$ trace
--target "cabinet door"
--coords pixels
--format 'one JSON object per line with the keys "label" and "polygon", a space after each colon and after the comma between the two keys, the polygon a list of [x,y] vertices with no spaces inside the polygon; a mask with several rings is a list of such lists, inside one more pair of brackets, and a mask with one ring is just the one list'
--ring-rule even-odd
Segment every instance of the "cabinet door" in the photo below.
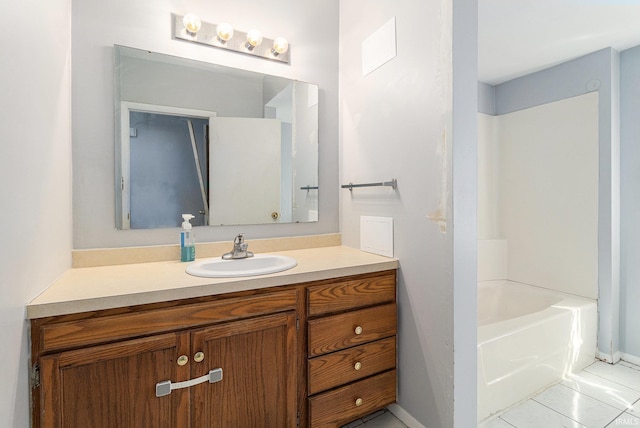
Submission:
{"label": "cabinet door", "polygon": [[131,427],[187,427],[189,423],[189,391],[178,390],[164,397],[156,397],[156,383],[165,380],[177,381],[189,379],[189,365],[181,366],[177,364],[178,356],[189,353],[189,334],[163,334],[145,338],[63,352],[41,358],[41,423],[43,427],[116,427],[120,428]]}
{"label": "cabinet door", "polygon": [[200,377],[215,369],[222,369],[222,380],[215,383],[203,383],[191,388],[193,426],[199,428],[245,428],[250,427],[279,428],[296,426],[296,320],[294,312],[286,312],[197,330],[192,334],[192,350],[195,354],[201,352],[202,361],[192,363],[192,377]]}

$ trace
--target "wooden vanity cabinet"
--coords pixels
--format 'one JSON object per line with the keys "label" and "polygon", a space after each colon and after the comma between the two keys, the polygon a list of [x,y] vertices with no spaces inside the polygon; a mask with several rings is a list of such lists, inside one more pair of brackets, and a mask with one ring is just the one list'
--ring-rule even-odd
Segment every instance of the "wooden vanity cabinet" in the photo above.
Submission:
{"label": "wooden vanity cabinet", "polygon": [[395,270],[378,274],[322,283],[307,288],[307,310],[308,314],[307,329],[307,379],[309,424],[311,428],[326,427],[338,427],[396,402],[396,341],[397,319]]}
{"label": "wooden vanity cabinet", "polygon": [[337,427],[391,404],[396,398],[396,271],[391,270],[333,279],[178,301],[35,319],[31,321],[33,379],[32,385],[33,427],[91,427],[252,428]]}
{"label": "wooden vanity cabinet", "polygon": [[[35,404],[41,411],[34,413],[34,425],[44,427],[207,427],[297,427],[297,337],[296,320],[297,290],[273,293],[115,315],[95,314],[83,319],[67,321],[65,316],[33,323],[34,350],[38,348],[39,384],[34,385]],[[170,389],[185,381],[206,378],[202,383],[178,389]],[[157,384],[170,380],[169,391],[158,395]],[[220,380],[210,384],[209,379]]]}

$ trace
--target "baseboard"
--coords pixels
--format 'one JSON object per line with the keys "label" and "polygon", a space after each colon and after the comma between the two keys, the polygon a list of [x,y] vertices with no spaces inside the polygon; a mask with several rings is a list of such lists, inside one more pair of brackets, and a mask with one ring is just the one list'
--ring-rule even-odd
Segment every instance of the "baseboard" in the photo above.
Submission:
{"label": "baseboard", "polygon": [[388,406],[387,409],[397,418],[409,428],[427,428],[418,421],[405,410],[397,404],[395,403]]}
{"label": "baseboard", "polygon": [[621,352],[617,351],[612,354],[598,350],[596,353],[596,358],[602,361],[612,364],[614,364],[620,361],[621,357]]}
{"label": "baseboard", "polygon": [[621,359],[624,361],[640,366],[640,357],[625,353],[621,353]]}

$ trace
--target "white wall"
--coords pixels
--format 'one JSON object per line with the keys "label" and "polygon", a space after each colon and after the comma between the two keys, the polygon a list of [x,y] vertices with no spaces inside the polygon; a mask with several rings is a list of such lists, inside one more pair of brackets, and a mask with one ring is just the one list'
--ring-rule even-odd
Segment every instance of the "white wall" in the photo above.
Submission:
{"label": "white wall", "polygon": [[[500,201],[500,150],[498,128],[500,118],[489,114],[478,113],[478,177],[477,181],[478,191],[478,224],[477,228],[478,244],[477,249],[478,253],[477,280],[482,281],[508,278],[508,244],[502,233],[500,226],[501,222]],[[480,89],[489,85],[480,84]]]}
{"label": "white wall", "polygon": [[591,93],[503,115],[497,117],[497,132],[499,143],[499,199],[500,235],[508,239],[508,279],[594,299],[598,296],[598,93]]}
{"label": "white wall", "polygon": [[[475,425],[476,333],[475,227],[476,183],[476,32],[477,18],[475,2],[455,1],[428,2],[413,0],[398,3],[392,0],[352,0],[340,2],[340,137],[341,183],[365,183],[398,179],[397,193],[388,188],[341,190],[341,231],[345,245],[359,247],[359,221],[362,214],[394,217],[394,251],[400,262],[398,301],[399,305],[398,405],[426,427],[470,427]],[[394,15],[396,19],[397,57],[365,77],[361,71],[361,43]],[[471,114],[456,116],[453,101],[455,87],[459,92],[455,108]],[[459,64],[453,60],[452,37],[458,44]]]}
{"label": "white wall", "polygon": [[[177,243],[179,228],[121,231],[115,230],[113,83],[113,45],[118,44],[316,83],[320,88],[319,121],[320,139],[320,215],[318,223],[208,227],[195,229],[198,241],[230,241],[236,233],[244,232],[248,239],[338,232],[338,145],[337,140],[338,98],[338,0],[308,3],[291,0],[273,0],[268,5],[258,0],[213,3],[203,0],[193,0],[184,4],[169,0],[140,0],[128,5],[125,12],[121,3],[96,0],[73,0],[73,176],[74,248],[117,247]],[[291,43],[291,65],[171,39],[171,12],[180,14],[191,12],[198,13],[202,20],[215,23],[227,21],[242,31],[258,26],[266,37],[285,36]]]}
{"label": "white wall", "polygon": [[499,188],[500,178],[499,174],[500,168],[500,155],[498,133],[498,117],[485,114],[478,114],[478,239],[492,239],[501,237],[500,225],[501,221],[499,208],[500,200]]}
{"label": "white wall", "polygon": [[[0,427],[29,427],[29,348],[25,304],[52,283],[71,264],[71,188],[70,99],[70,28],[71,0],[22,0],[0,3],[0,15],[17,19],[6,19],[0,45],[3,58],[0,73],[3,88],[0,103],[0,192],[3,199],[3,208],[0,212],[0,222],[3,226],[3,241],[0,247],[0,327],[3,348],[0,358],[3,385],[0,391]],[[21,17],[29,16],[28,26]]]}

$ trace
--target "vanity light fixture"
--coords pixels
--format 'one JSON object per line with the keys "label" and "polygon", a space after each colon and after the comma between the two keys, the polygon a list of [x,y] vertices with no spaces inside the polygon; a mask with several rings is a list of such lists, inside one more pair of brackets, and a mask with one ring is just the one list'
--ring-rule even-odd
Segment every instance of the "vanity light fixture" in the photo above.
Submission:
{"label": "vanity light fixture", "polygon": [[200,30],[202,23],[199,17],[195,14],[189,13],[184,16],[182,22],[185,29],[192,35],[194,35]]}
{"label": "vanity light fixture", "polygon": [[263,37],[260,31],[253,29],[246,33],[235,29],[228,23],[215,24],[202,21],[194,14],[190,13],[184,16],[173,14],[173,38],[206,45],[285,63],[290,63],[290,49],[288,41],[284,37],[279,37],[274,40]]}
{"label": "vanity light fixture", "polygon": [[234,30],[232,26],[230,24],[226,23],[222,23],[217,25],[216,30],[216,34],[218,39],[221,43],[225,43],[229,41],[233,36],[234,34]]}
{"label": "vanity light fixture", "polygon": [[262,34],[259,30],[255,29],[251,29],[247,34],[246,41],[246,45],[247,49],[252,50],[259,46],[262,43],[263,39]]}
{"label": "vanity light fixture", "polygon": [[283,37],[279,37],[274,40],[272,49],[272,53],[275,57],[276,56],[286,53],[288,50],[289,45],[287,40]]}

